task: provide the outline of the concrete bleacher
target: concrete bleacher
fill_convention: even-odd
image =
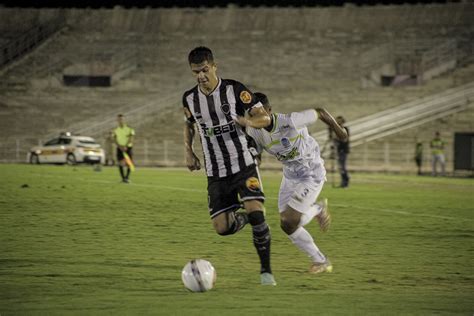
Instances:
[[[2,135],[32,140],[25,143],[23,150],[37,139],[68,128],[78,122],[107,118],[110,114],[131,104],[144,104],[153,99],[156,94],[170,95],[195,85],[187,64],[187,52],[196,45],[205,45],[214,49],[221,77],[242,81],[253,90],[267,93],[276,111],[287,112],[323,105],[335,114],[343,114],[349,121],[373,113],[474,80],[474,70],[471,63],[418,86],[402,87],[363,87],[362,80],[364,73],[360,66],[360,56],[369,50],[391,41],[406,41],[434,43],[453,38],[465,43],[473,40],[474,24],[469,17],[473,16],[474,4],[422,5],[326,8],[273,8],[157,9],[134,9],[66,10],[68,27],[43,44],[0,76],[0,82],[22,82],[21,89],[3,88],[0,95],[0,116],[9,123],[2,127]],[[179,98],[174,102],[159,106],[154,118],[137,126],[137,161],[153,164],[157,161],[150,154],[168,146],[170,160],[182,162],[182,111]],[[70,63],[94,60],[101,54],[112,54],[118,51],[137,51],[137,68],[109,88],[78,88],[64,87],[61,83],[62,72]],[[317,124],[310,131],[318,131],[324,128]],[[34,9],[24,14],[35,16]],[[214,24],[206,23],[212,17]]]
[[[349,166],[354,169],[361,170],[406,171],[410,170],[414,172],[416,168],[414,159],[416,142],[421,142],[423,145],[423,172],[427,174],[431,173],[431,155],[430,142],[434,137],[435,132],[439,131],[445,143],[446,171],[450,172],[453,170],[454,156],[454,133],[470,132],[474,131],[474,104],[465,111],[438,119],[425,124],[402,132],[352,148],[349,158]]]

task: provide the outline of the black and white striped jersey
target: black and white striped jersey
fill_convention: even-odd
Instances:
[[[234,119],[237,115],[242,116],[252,108],[262,106],[261,102],[257,102],[255,96],[240,82],[233,80],[219,78],[218,84],[214,91],[208,95],[203,94],[197,85],[193,88],[185,92],[183,96],[183,106],[187,108],[192,114],[188,121],[197,123],[204,154],[206,172],[209,177],[225,177],[236,173],[253,164],[254,160],[248,148],[245,132],[241,126],[235,123]]]

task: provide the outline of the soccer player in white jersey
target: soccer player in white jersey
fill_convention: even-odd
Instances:
[[[273,114],[267,97],[262,92],[254,94],[271,116],[271,125],[261,129],[247,127],[247,134],[254,139],[260,152],[264,150],[273,155],[283,164],[283,177],[280,188],[278,204],[282,229],[293,243],[310,257],[312,262],[309,271],[311,273],[332,272],[331,262],[318,248],[309,232],[303,227],[314,218],[318,220],[321,229],[324,233],[329,227],[331,218],[328,211],[327,198],[320,203],[315,202],[324,185],[326,172],[323,160],[320,155],[319,145],[314,138],[309,135],[307,125],[315,123],[319,119],[331,127],[342,141],[347,137],[346,131],[342,128],[326,110],[320,108],[285,114]],[[246,125],[246,118],[238,118],[237,122],[242,125]]]

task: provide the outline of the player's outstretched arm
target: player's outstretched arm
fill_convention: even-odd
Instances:
[[[193,150],[193,144],[195,132],[194,123],[192,123],[188,121],[185,122],[184,131],[184,140],[186,156],[186,164],[188,168],[190,171],[199,170],[201,169],[201,165],[199,160],[198,158],[195,154]]]
[[[329,126],[335,133],[339,140],[346,142],[348,137],[346,130],[342,127],[341,127],[327,110],[323,108],[317,108],[315,109],[318,114],[319,119]]]
[[[262,128],[266,127],[271,124],[271,119],[269,115],[264,109],[263,107],[260,107],[256,108],[252,108],[248,115],[246,113],[245,117],[239,116],[235,119],[238,124],[245,127],[248,126],[255,128]]]

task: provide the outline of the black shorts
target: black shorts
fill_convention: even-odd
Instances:
[[[254,164],[235,174],[223,178],[215,177],[208,177],[208,205],[211,219],[224,212],[231,211],[240,208],[241,201],[254,200],[259,200],[263,202],[265,198],[261,186],[260,178],[257,167]]]
[[[123,151],[118,147],[117,146],[117,151],[116,156],[118,161],[124,160]],[[133,161],[133,152],[132,147],[127,147],[126,153],[127,153],[131,160],[132,159]]]

